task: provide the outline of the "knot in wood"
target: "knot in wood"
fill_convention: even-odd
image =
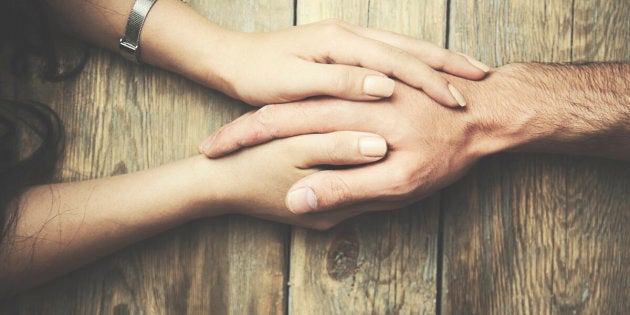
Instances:
[[[329,245],[327,254],[326,263],[328,275],[333,279],[338,280],[342,280],[354,274],[358,268],[357,262],[360,248],[358,237],[356,231],[353,229],[342,229],[333,239]]]

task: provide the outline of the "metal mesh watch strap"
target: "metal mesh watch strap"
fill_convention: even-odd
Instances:
[[[140,36],[147,14],[157,0],[136,0],[129,16],[126,27],[125,32],[119,42],[119,47],[123,56],[132,61],[140,62]]]

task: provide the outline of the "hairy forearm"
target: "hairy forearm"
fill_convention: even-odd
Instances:
[[[630,160],[630,65],[624,64],[559,65],[551,64],[513,64],[498,68],[485,82],[461,82],[471,94],[470,113],[474,116],[473,123],[478,125],[482,134],[486,139],[483,144],[489,153],[504,150],[528,151],[599,156],[625,160]]]
[[[197,165],[206,161],[198,157],[173,163],[153,169],[109,178],[81,182],[46,185],[31,188],[20,197],[18,221],[0,247],[0,277],[3,290],[19,290],[69,271],[130,244],[186,222],[198,216],[202,207],[199,196],[206,195],[206,188],[212,184],[199,179]],[[205,208],[204,213],[209,216],[215,210]],[[210,200],[214,197],[208,195],[203,197]]]

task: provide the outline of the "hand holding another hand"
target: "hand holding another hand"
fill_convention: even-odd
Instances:
[[[349,207],[365,211],[393,209],[418,200],[453,182],[464,174],[467,169],[483,155],[498,151],[504,144],[487,137],[491,123],[488,113],[480,114],[484,106],[463,111],[453,111],[437,105],[423,93],[400,83],[391,99],[372,103],[354,102],[330,98],[315,99],[289,104],[267,106],[243,117],[223,127],[203,145],[202,150],[208,157],[217,157],[236,150],[278,138],[309,133],[325,133],[341,130],[354,130],[382,135],[387,141],[389,148],[386,158],[379,162],[347,169],[321,171],[310,175],[294,184],[289,191],[286,203],[294,213],[307,213]],[[465,86],[463,79],[456,84]]]
[[[312,96],[327,95],[350,100],[371,101],[391,96],[394,90],[394,81],[387,77],[394,77],[424,92],[439,103],[450,107],[465,106],[465,100],[460,92],[435,70],[440,70],[465,78],[475,80],[483,78],[490,68],[471,58],[442,48],[433,44],[406,36],[380,30],[360,27],[333,20],[329,20],[268,33],[249,33],[227,32],[220,41],[222,49],[198,47],[200,58],[189,58],[202,66],[190,67],[195,73],[189,75],[204,84],[212,86],[231,96],[256,106],[301,100]]]
[[[285,204],[285,196],[292,184],[304,177],[335,165],[356,165],[372,163],[384,157],[387,152],[387,145],[384,139],[377,135],[363,132],[342,131],[325,134],[317,134],[297,136],[270,142],[263,145],[244,149],[234,154],[218,159],[210,160],[200,157],[195,160],[198,166],[195,172],[197,180],[193,186],[192,191],[199,190],[193,200],[199,200],[202,206],[197,216],[215,215],[218,208],[227,213],[239,213],[274,221],[318,229],[326,229],[363,211],[359,209],[350,209],[326,213],[297,215],[289,211]],[[304,199],[300,201],[306,205],[313,200]]]

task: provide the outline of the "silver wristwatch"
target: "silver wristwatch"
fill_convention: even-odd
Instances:
[[[119,42],[119,47],[123,56],[132,61],[141,62],[140,57],[140,35],[147,15],[154,4],[158,0],[136,0],[129,16],[126,26],[125,32]]]

